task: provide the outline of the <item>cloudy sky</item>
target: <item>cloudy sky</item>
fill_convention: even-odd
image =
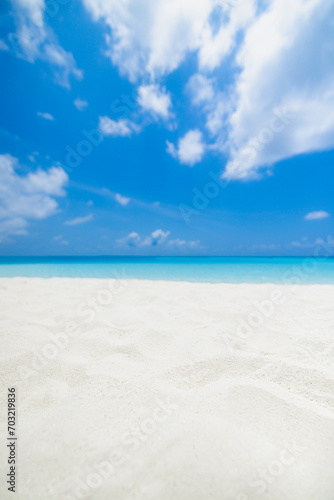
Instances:
[[[3,0],[0,7],[0,101],[0,255],[73,255],[78,254],[157,255],[311,255],[315,245],[321,240],[334,247],[334,64],[334,3],[330,0]]]

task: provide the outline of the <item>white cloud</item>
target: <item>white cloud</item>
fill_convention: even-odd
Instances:
[[[58,235],[53,238],[53,240],[59,244],[63,245],[67,245],[70,243],[64,239],[62,235]]]
[[[127,236],[116,241],[120,245],[124,245],[132,247],[141,247],[156,246],[160,245],[164,243],[168,237],[170,233],[169,231],[163,231],[162,229],[158,229],[153,231],[150,236],[145,237],[141,237],[137,232],[132,232]]]
[[[205,148],[204,144],[202,140],[202,135],[199,130],[195,129],[188,132],[184,137],[180,139],[178,146],[178,157],[181,163],[188,164],[186,165],[192,166],[196,163],[200,162],[204,154]]]
[[[45,3],[45,0],[12,0],[14,17],[17,29],[16,33],[12,33],[10,36],[11,45],[19,57],[23,57],[27,60],[32,63],[39,59],[51,64],[53,68],[56,83],[65,87],[69,87],[69,78],[72,75],[78,79],[82,79],[82,71],[78,69],[72,54],[66,51],[60,46],[54,33],[48,25],[48,21],[56,15],[54,8],[59,9],[61,5],[56,2],[51,6],[50,2]]]
[[[313,253],[317,258],[324,251],[323,256],[329,257],[328,256],[334,257],[334,236],[328,235],[326,239],[318,238],[311,243],[308,238],[304,237],[299,241],[295,241],[291,242],[291,246],[299,248],[314,248],[317,250]]]
[[[164,231],[161,229],[157,229],[148,236],[141,236],[136,232],[131,232],[130,234],[123,238],[116,240],[116,243],[121,246],[138,247],[138,248],[145,247],[159,246],[165,244],[170,247],[183,248],[198,248],[200,243],[199,240],[194,241],[190,241],[184,240],[178,238],[173,240],[168,240],[170,235],[170,231]]]
[[[82,111],[88,106],[88,102],[85,100],[83,100],[79,97],[75,99],[74,102],[75,107],[80,111]]]
[[[88,215],[83,217],[79,217],[69,220],[65,221],[65,223],[63,224],[71,226],[83,224],[89,222],[93,220],[93,215],[91,214]]]
[[[222,92],[218,90],[218,85],[217,78],[209,78],[205,75],[198,73],[190,78],[187,85],[187,89],[191,99],[191,103],[201,109],[206,116],[206,121],[205,126],[212,136],[216,136],[218,133],[222,134],[223,127],[226,125],[226,119],[229,113],[232,109],[232,101]]]
[[[309,213],[305,216],[305,220],[319,220],[324,219],[330,217],[330,215],[328,212],[324,211],[314,211]]]
[[[73,55],[63,49],[56,43],[49,43],[44,47],[45,57],[41,57],[51,64],[55,66],[54,70],[56,83],[62,86],[69,88],[69,78],[72,73],[78,81],[83,78],[83,74],[82,70],[78,69],[75,62]]]
[[[25,178],[24,186],[27,193],[43,193],[48,195],[59,196],[65,196],[64,186],[67,184],[68,179],[67,175],[62,168],[58,167],[51,167],[48,171],[38,170],[35,172],[30,172]]]
[[[172,156],[180,161],[180,163],[192,166],[201,161],[205,151],[205,144],[203,143],[202,136],[201,132],[196,129],[187,132],[184,137],[181,138],[178,143],[178,148],[176,149],[174,145],[168,141],[166,142],[167,146],[167,152]]]
[[[129,120],[125,119],[121,119],[117,121],[113,120],[106,116],[100,116],[99,119],[99,128],[104,136],[121,137],[130,137],[133,133],[137,133],[140,130],[138,126]]]
[[[151,84],[149,85],[143,85],[139,87],[138,92],[138,102],[141,107],[146,111],[150,112],[156,117],[160,117],[166,120],[171,117],[171,113],[170,109],[172,106],[171,98],[168,92],[167,94],[165,89],[161,90],[158,85]]]
[[[324,243],[324,241],[322,238],[318,238],[313,242],[309,241],[309,239],[305,237],[299,241],[295,241],[291,242],[291,244],[293,247],[302,248],[313,248]],[[330,243],[331,238],[329,235],[328,240]]]
[[[230,55],[235,46],[237,36],[240,31],[244,30],[251,24],[254,19],[258,2],[257,0],[236,0],[226,1],[222,0],[221,2],[215,2],[215,7],[211,14],[211,19],[216,21],[218,25],[218,29],[204,30],[203,37],[199,52],[199,67],[203,70],[213,70],[219,66],[226,56]]]
[[[55,214],[58,209],[58,205],[54,197],[58,197],[65,196],[64,188],[68,182],[68,176],[61,167],[52,167],[46,171],[39,169],[24,176],[19,174],[14,170],[19,168],[18,160],[7,154],[0,155],[0,232],[11,234],[25,234],[29,219],[43,219]]]
[[[106,0],[97,2],[96,0],[82,0],[95,21],[104,20],[112,31],[112,36],[106,36],[106,40],[109,47],[108,53],[113,63],[118,66],[122,74],[126,75],[133,81],[148,74],[154,77],[170,73],[180,65],[188,52],[197,50],[211,31],[209,18],[213,8],[217,5],[222,4],[221,0],[210,0],[199,2],[191,0],[143,0],[139,3],[135,0]]]
[[[39,152],[35,151],[33,152],[29,155],[27,157],[31,162],[36,163],[37,160],[39,156]]]
[[[0,220],[0,233],[7,234],[13,234],[20,235],[27,234],[27,230],[26,229],[28,225],[27,221],[25,219],[18,217],[16,217],[16,218],[4,220]]]
[[[224,134],[223,129],[227,124],[227,116],[231,103],[227,102],[226,97],[222,94],[218,94],[215,99],[212,103],[208,110],[206,121],[206,127],[209,132],[215,137],[219,133],[221,137]]]
[[[128,205],[129,201],[130,203],[130,198],[123,196],[117,193],[116,192],[115,197],[116,200],[120,205],[124,206]]]
[[[37,115],[40,117],[50,121],[54,121],[55,119],[51,114],[46,112],[47,113],[41,112],[37,112]]]
[[[168,116],[168,89],[157,97],[163,77],[177,69],[191,52],[197,58],[198,70],[187,85],[191,95],[191,104],[199,106],[204,116],[206,128],[215,139],[214,149],[228,159],[224,176],[230,180],[258,178],[265,172],[271,172],[273,163],[301,154],[334,148],[334,92],[332,83],[334,79],[334,44],[332,20],[334,15],[334,3],[327,0],[267,0],[263,2],[256,0],[231,1],[211,0],[196,2],[189,0],[142,0],[139,5],[135,0],[82,0],[95,21],[104,21],[112,33],[106,35],[107,54],[120,71],[132,81],[149,81],[140,87],[139,101],[144,108],[162,117]],[[181,160],[179,150],[169,142],[168,152]],[[200,145],[197,157],[203,156]],[[188,163],[186,151],[183,163]]]
[[[226,146],[231,158],[226,167],[225,178],[236,179],[256,177],[263,167],[267,167],[278,161],[300,154],[328,149],[334,147],[334,93],[333,89],[334,69],[332,62],[334,58],[334,41],[331,35],[334,4],[325,0],[296,0],[292,3],[288,0],[272,0],[267,10],[261,14],[247,30],[244,43],[238,53],[237,62],[241,70],[236,80],[234,93],[235,109],[228,119],[230,127],[228,140]],[[275,120],[274,113],[279,109],[295,115],[284,127],[280,127],[279,120]],[[259,146],[251,147],[250,141],[262,134],[263,139]],[[270,123],[276,127],[274,131]]]
[[[198,240],[194,241],[190,241],[184,240],[178,238],[174,240],[171,240],[167,243],[171,246],[177,247],[180,248],[195,248],[199,246],[200,245],[200,241]]]
[[[145,239],[146,244],[154,246],[159,245],[165,242],[165,241],[168,237],[170,233],[170,231],[164,231],[160,229],[157,229],[151,233],[151,235],[146,241]]]
[[[207,104],[208,102],[211,103],[215,96],[214,84],[213,80],[204,75],[200,74],[194,74],[190,79],[187,85],[187,88],[191,95],[192,103],[195,105]]]
[[[124,238],[123,238],[116,240],[116,243],[120,245],[126,245],[131,247],[135,247],[140,246],[142,241],[141,238],[137,232],[131,232]]]
[[[3,51],[9,51],[9,47],[8,46],[4,41],[5,40],[0,39],[0,50]]]
[[[290,243],[292,244],[291,245],[298,248],[313,248],[316,244],[316,242],[312,243],[308,241],[294,241]]]
[[[166,152],[174,158],[176,159],[178,156],[178,154],[177,149],[176,149],[174,144],[167,140],[166,143]]]
[[[280,245],[278,244],[257,244],[252,246],[253,249],[268,250],[272,250],[280,248]]]
[[[44,0],[15,0],[11,3],[13,3],[14,7],[22,9],[22,14],[27,16],[38,26],[43,26],[43,19],[45,11],[45,4]]]
[[[112,36],[106,34],[107,52],[114,65],[118,66],[122,74],[127,75],[132,82],[147,76],[154,80],[172,72],[182,64],[188,54],[192,52],[197,54],[199,68],[203,71],[209,71],[218,67],[224,58],[230,54],[234,47],[238,33],[247,28],[255,17],[257,0],[209,0],[205,1],[181,0],[142,0],[139,5],[136,0],[106,0],[102,1],[90,0],[82,0],[95,21],[103,20],[112,31]]]

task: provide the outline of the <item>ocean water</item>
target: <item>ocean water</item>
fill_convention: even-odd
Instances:
[[[284,257],[274,258],[240,257],[158,257],[154,258],[142,257],[0,257],[0,277],[34,277],[49,278],[56,277],[136,279],[222,283],[270,283],[293,284],[334,284],[334,258],[318,257]]]

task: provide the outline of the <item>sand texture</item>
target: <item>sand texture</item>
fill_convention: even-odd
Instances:
[[[334,500],[334,286],[240,285],[125,280],[12,278],[0,279],[1,395],[0,498],[24,500],[73,500],[83,498],[108,500]],[[17,396],[18,475],[16,495],[7,490],[4,479],[7,472],[6,427],[7,387],[16,386]]]

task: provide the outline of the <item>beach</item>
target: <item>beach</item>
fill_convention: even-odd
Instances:
[[[2,396],[0,400],[2,435],[6,435],[6,388],[15,387],[17,398],[17,500],[42,499],[72,500],[83,498],[129,500],[204,500],[332,500],[334,496],[334,285],[233,284],[75,278],[0,278],[1,369]],[[0,448],[1,478],[7,474],[7,450],[4,439]],[[1,498],[12,498],[14,494],[1,484]]]

